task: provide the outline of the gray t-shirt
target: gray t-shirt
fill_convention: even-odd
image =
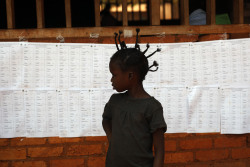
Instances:
[[[108,151],[106,159],[106,167],[153,167],[153,163],[154,159],[152,150],[153,134],[157,129],[162,128],[166,131],[167,126],[164,120],[163,113],[163,109],[160,103],[153,97],[146,98],[142,99],[134,99],[129,97],[127,93],[122,93],[118,94],[113,94],[108,102],[105,107],[103,115],[103,119],[110,120],[112,121],[112,137],[110,142]]]

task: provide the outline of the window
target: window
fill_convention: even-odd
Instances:
[[[129,24],[127,25],[149,25],[149,21],[148,6],[148,1],[146,0],[128,0],[127,9],[128,16],[128,20]]]
[[[36,1],[32,0],[28,0],[22,1],[18,0],[14,0],[15,18],[15,28],[19,29],[28,28],[36,28],[37,26],[36,9]]]
[[[0,0],[0,29],[6,29],[7,27],[7,22],[6,7],[6,0]]]
[[[147,0],[127,0],[127,6],[128,24],[129,26],[138,25],[149,25],[149,1]],[[160,13],[161,25],[176,25],[180,24],[179,17],[179,0],[161,0],[160,9]],[[115,25],[122,25],[122,1],[120,0],[101,0],[100,3],[100,11],[104,12],[107,5],[108,3],[110,6],[110,10],[109,10],[112,17],[117,20],[117,24]],[[108,24],[108,22],[106,26],[112,26],[114,24]],[[105,26],[103,23],[102,26]]]
[[[244,3],[245,4],[244,7],[244,24],[250,24],[250,0],[245,0]]]
[[[59,27],[66,27],[65,9],[65,7],[64,0],[44,0],[44,8],[45,22],[45,26],[46,28]]]
[[[161,25],[178,25],[180,24],[179,9],[179,0],[161,0],[160,7],[160,15]]]
[[[8,9],[14,13],[14,17],[7,16],[6,2],[10,2],[10,0],[0,0],[0,29],[15,28],[20,29],[33,28],[37,28],[37,24],[42,24],[41,28],[55,28],[66,27],[66,17],[71,15],[71,19],[67,20],[68,27],[94,27],[95,25],[99,26],[99,23],[94,22],[96,18],[98,20],[103,18],[104,10],[109,4],[107,23],[112,22],[112,24],[100,25],[105,26],[121,26],[127,23],[123,23],[122,0],[100,0],[100,4],[95,4],[95,0],[70,0],[71,10],[70,12],[65,13],[65,0],[43,0],[44,11],[38,14],[44,13],[44,18],[40,17],[37,20],[37,15],[36,6],[37,8],[36,0],[13,0],[14,5],[7,3]],[[214,23],[216,19],[216,25],[217,24],[237,24],[241,23],[248,24],[250,23],[250,0],[244,0],[244,12],[242,6],[238,6],[240,9],[236,5],[242,5],[243,0],[215,0],[216,5],[216,18],[214,19],[207,18]],[[184,15],[182,14],[180,6],[184,4],[181,4],[188,1],[184,0],[160,0],[160,7],[152,4],[155,10],[160,8],[160,18],[157,16],[160,21],[160,25],[188,25],[187,18],[183,16],[188,14],[188,11],[185,11]],[[149,26],[152,21],[150,17],[150,0],[127,0],[127,18],[129,26]],[[208,0],[189,0],[189,14],[200,4],[202,3],[201,7],[205,12],[208,17],[212,16],[206,13],[206,2],[212,2]],[[95,15],[95,5],[100,8],[101,16]],[[225,22],[225,13],[229,22]],[[222,19],[217,23],[217,18]],[[185,23],[183,23],[184,18],[185,18]],[[184,6],[187,6],[186,2]],[[212,10],[215,10],[214,6]],[[155,24],[159,26],[159,23]],[[154,3],[154,0],[151,1]]]
[[[127,0],[127,9],[128,21],[128,25],[132,26],[133,25],[149,25],[148,12],[148,1],[146,0]],[[103,13],[107,12],[104,10],[105,8],[110,6],[110,10],[109,11],[112,17],[117,20],[116,26],[117,25],[122,25],[122,0],[101,0],[100,2],[101,20],[103,17]],[[105,26],[105,24],[103,23],[101,24]],[[112,25],[111,23],[108,25]]]
[[[72,23],[72,27],[91,27],[95,26],[94,8],[94,1],[92,0],[71,0],[71,13]]]

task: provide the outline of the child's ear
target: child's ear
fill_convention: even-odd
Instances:
[[[130,81],[134,76],[134,73],[133,72],[129,72],[129,77]]]

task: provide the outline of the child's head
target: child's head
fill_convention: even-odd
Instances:
[[[130,48],[126,49],[118,50],[111,58],[110,63],[115,63],[123,72],[130,71],[131,71],[137,74],[139,81],[141,81],[142,82],[147,74],[149,69],[148,62],[148,61],[145,55],[141,52],[135,48]]]
[[[111,57],[109,66],[112,74],[113,75],[111,81],[113,86],[118,92],[128,90],[128,88],[131,84],[133,82],[140,83],[144,80],[146,75],[147,75],[148,71],[152,71],[153,72],[157,70],[158,69],[158,65],[155,61],[149,68],[148,62],[148,58],[152,56],[155,53],[160,50],[158,49],[154,52],[148,56],[145,56],[145,54],[149,48],[149,44],[147,45],[147,49],[143,52],[140,51],[140,47],[138,44],[138,37],[139,29],[137,29],[137,36],[136,41],[135,48],[127,48],[127,47],[124,41],[120,42],[120,36],[122,32],[120,30],[120,34],[118,38],[121,48],[120,50],[117,44],[116,38],[118,34],[116,32],[115,34],[115,38],[116,46],[118,51]],[[154,70],[150,69],[155,66],[157,68]]]

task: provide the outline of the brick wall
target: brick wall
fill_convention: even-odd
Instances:
[[[52,137],[48,138],[24,138],[0,139],[0,166],[3,167],[81,167],[105,167],[105,156],[107,151],[108,145],[106,137],[89,137],[67,138]],[[250,167],[250,134],[234,135],[222,135],[217,133],[195,134],[180,133],[178,134],[165,134],[165,166],[170,167]]]
[[[108,143],[106,137],[87,137],[67,138],[51,137],[49,138],[22,138],[0,139],[0,167],[104,167]],[[250,134],[234,135],[222,135],[218,133],[189,134],[185,133],[179,133],[177,134],[165,134],[165,166],[168,167],[250,167]],[[141,37],[139,42],[146,43],[162,43],[185,42],[205,41],[214,40],[234,38],[240,38],[249,37],[248,34],[212,34],[208,35],[169,35],[158,37]],[[73,38],[69,39],[65,39],[65,42],[92,43],[114,43],[113,38],[83,39],[85,38]],[[59,42],[55,39],[27,39],[31,42]],[[125,43],[134,43],[135,38],[127,38]]]

